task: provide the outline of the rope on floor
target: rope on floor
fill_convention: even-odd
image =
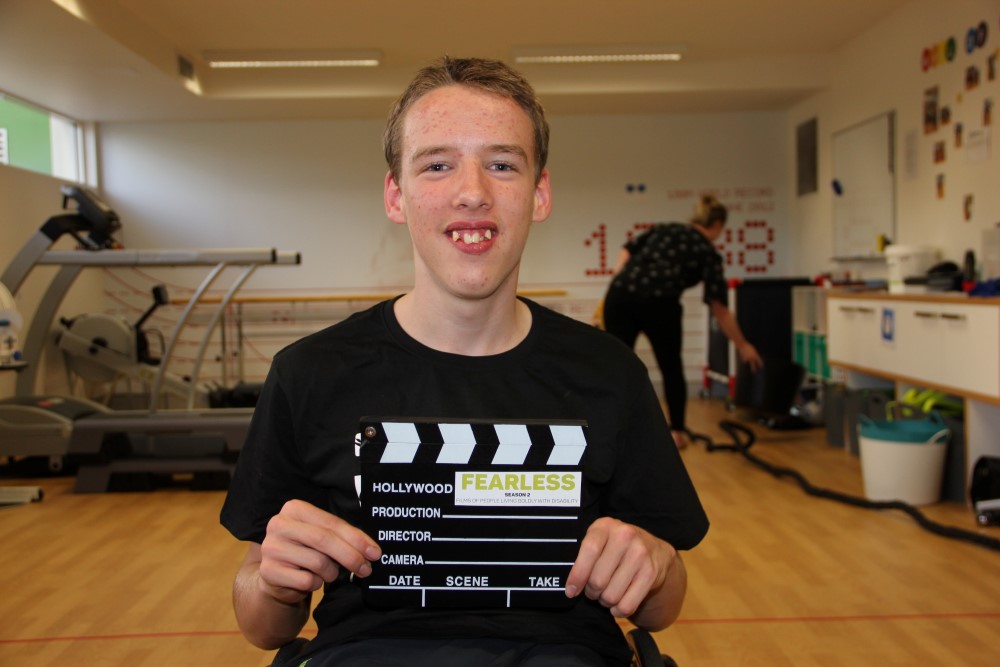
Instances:
[[[876,510],[897,510],[905,513],[914,519],[918,525],[932,533],[946,538],[969,542],[996,551],[1000,551],[1000,539],[959,528],[941,524],[931,520],[914,506],[898,500],[888,501],[876,501],[814,486],[800,473],[794,469],[778,466],[768,462],[753,454],[749,450],[756,440],[756,436],[752,430],[733,421],[723,420],[718,424],[733,440],[733,444],[717,444],[708,436],[691,432],[687,433],[692,440],[704,443],[707,451],[733,451],[739,453],[752,463],[768,472],[776,478],[791,477],[807,494],[861,508]]]

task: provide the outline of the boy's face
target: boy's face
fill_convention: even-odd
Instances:
[[[487,92],[452,84],[427,93],[410,108],[403,122],[400,179],[399,184],[387,173],[384,194],[387,216],[394,222],[407,224],[414,247],[416,289],[424,285],[460,298],[479,299],[493,295],[502,288],[516,289],[518,267],[532,221],[543,221],[550,213],[551,195],[547,171],[535,183],[533,129],[529,117],[515,102]]]

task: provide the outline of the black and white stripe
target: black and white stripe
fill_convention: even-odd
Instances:
[[[570,466],[579,466],[586,448],[585,425],[579,422],[554,423],[456,422],[421,422],[397,420],[363,421],[362,437],[364,444],[381,450],[377,460],[381,463],[425,463],[461,465]]]

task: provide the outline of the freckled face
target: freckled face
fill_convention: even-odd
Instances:
[[[410,108],[404,120],[402,135],[402,159],[399,184],[388,173],[385,180],[385,207],[390,220],[408,225],[413,244],[416,273],[414,291],[430,288],[463,298],[486,298],[503,289],[515,291],[519,265],[531,223],[546,219],[552,202],[547,171],[535,182],[533,126],[527,114],[514,102],[494,94],[459,85],[451,85],[428,92]]]

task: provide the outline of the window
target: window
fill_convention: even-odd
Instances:
[[[0,93],[0,163],[47,174],[62,179],[79,182],[83,182],[82,155],[82,128],[78,122]]]

